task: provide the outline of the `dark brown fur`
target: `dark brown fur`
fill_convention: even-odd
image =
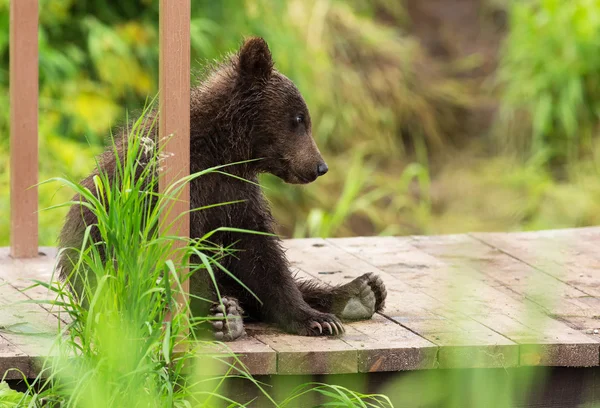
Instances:
[[[190,172],[197,172],[213,166],[253,159],[262,159],[253,162],[226,168],[229,173],[257,183],[259,173],[271,173],[290,183],[309,183],[328,170],[311,135],[310,115],[301,94],[290,80],[275,70],[267,44],[261,38],[253,38],[246,41],[238,53],[213,70],[202,83],[191,91],[190,121],[191,125]],[[289,332],[305,335],[319,335],[321,330],[335,324],[342,325],[334,314],[334,304],[342,304],[349,295],[347,288],[327,288],[313,282],[298,285],[292,275],[279,239],[275,237],[227,232],[220,232],[210,238],[212,242],[226,246],[235,242],[236,256],[230,256],[223,260],[223,265],[240,279],[262,300],[262,304],[224,273],[218,273],[217,279],[221,294],[237,298],[247,313],[258,319],[272,323]],[[246,200],[240,203],[192,212],[190,218],[191,237],[197,237],[223,226],[270,233],[275,231],[273,218],[261,189],[257,185],[223,175],[210,174],[191,181],[191,208],[239,200]],[[80,247],[85,226],[95,222],[93,215],[75,205],[69,213],[59,241],[61,247]],[[205,297],[208,285],[203,274],[197,273],[191,277],[191,292]],[[114,172],[115,160],[113,152],[107,152],[100,158],[101,167],[110,173]],[[193,313],[205,313],[206,309],[198,302],[191,301]],[[65,257],[61,262],[62,276],[68,275],[70,262]],[[385,295],[379,292],[377,310],[382,308]],[[82,183],[88,188],[92,187],[91,175]]]

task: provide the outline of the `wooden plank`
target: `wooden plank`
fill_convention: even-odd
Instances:
[[[405,239],[385,239],[385,249],[376,249],[372,255],[367,248],[371,248],[365,240],[348,239],[332,240],[346,250],[345,241],[350,252],[360,251],[360,257],[377,265],[382,264],[381,269],[402,277],[414,288],[418,288],[433,297],[444,300],[447,305],[519,344],[520,354],[519,364],[524,365],[540,364],[547,365],[573,365],[584,366],[597,365],[599,360],[596,341],[543,314],[534,302],[523,303],[523,297],[516,299],[489,285],[472,265],[474,259],[469,257],[467,248],[461,252],[451,248],[443,242],[436,246],[437,240],[449,239],[445,237],[419,237],[412,240],[412,245]],[[413,258],[418,258],[418,268],[410,266]],[[534,350],[531,346],[546,350],[546,354]],[[446,259],[439,255],[445,253]],[[387,255],[381,252],[387,251]]]
[[[328,337],[306,337],[274,332],[266,328],[264,332],[253,332],[254,336],[277,352],[277,374],[345,374],[358,372],[357,353],[356,349],[338,338]]]
[[[583,282],[591,284],[595,290],[599,285],[593,286],[593,285],[600,277],[600,253],[597,251],[600,244],[600,227],[590,227],[586,228],[577,228],[553,230],[526,232],[515,234],[518,239],[541,242],[554,242],[556,247],[560,247],[562,252],[559,254],[554,253],[552,259],[559,264],[563,263],[570,269],[584,271],[582,278],[585,278]]]
[[[49,346],[56,337],[58,333],[59,322],[56,317],[42,308],[38,304],[28,303],[29,299],[6,283],[2,282],[0,285],[0,292],[3,296],[0,300],[0,334],[30,356],[45,356],[50,350]]]
[[[347,331],[342,337],[343,341],[357,349],[358,365],[358,371],[366,373],[371,372],[403,371],[410,370],[431,369],[437,367],[437,359],[438,347],[434,344],[419,336],[386,317],[376,314],[371,320],[349,323],[345,325]]]
[[[584,292],[542,271],[522,262],[507,254],[475,238],[465,235],[437,238],[441,241],[439,248],[430,248],[436,254],[446,258],[450,254],[453,259],[470,258],[470,264],[483,274],[482,279],[491,286],[516,299],[526,298],[534,302],[548,315],[566,323],[571,327],[596,339],[598,335],[593,335],[600,323],[597,317],[600,306],[599,299],[591,297]]]
[[[512,234],[508,237],[498,234],[471,234],[477,239],[489,246],[509,255],[512,259],[517,259],[526,263],[538,272],[527,277],[515,277],[524,284],[518,285],[513,283],[510,287],[516,291],[528,289],[530,298],[537,290],[541,299],[540,303],[553,315],[580,331],[599,339],[600,327],[600,302],[598,287],[599,274],[597,249],[594,236],[598,234],[598,229],[585,228],[587,229],[546,231]],[[560,298],[558,302],[548,302],[547,298]],[[544,303],[551,303],[547,307]]]
[[[29,366],[29,376],[34,378],[46,357],[56,356],[57,350],[53,348],[58,333],[59,321],[56,317],[36,304],[26,303],[29,299],[11,286],[7,284],[0,284],[0,335],[12,344],[26,356]]]
[[[565,234],[566,235],[577,236],[579,241],[597,247],[600,245],[600,227],[588,227],[584,228],[578,228],[558,230],[554,230],[555,233]]]
[[[228,346],[232,350],[252,375],[258,375],[277,374],[277,354],[273,349],[264,343],[253,337],[248,337],[240,341],[231,342]]]
[[[564,323],[548,317],[538,303],[533,302],[523,295],[508,294],[497,287],[489,286],[483,277],[499,275],[493,265],[485,262],[491,259],[503,259],[506,255],[498,252],[465,235],[451,235],[435,237],[418,237],[413,240],[414,246],[427,253],[454,266],[457,275],[452,279],[460,279],[460,273],[477,282],[472,291],[463,291],[460,301],[473,310],[469,313],[476,319],[520,344],[520,365],[570,366],[594,366],[600,363],[600,344],[594,339],[573,329]],[[528,266],[518,262],[513,268],[527,268]],[[552,304],[556,303],[557,297],[551,295]],[[474,271],[475,275],[468,277]]]
[[[471,234],[476,238],[488,245],[510,255],[514,258],[524,262],[536,269],[559,281],[570,290],[563,290],[563,301],[554,303],[553,307],[557,317],[565,321],[573,327],[597,337],[600,330],[599,310],[600,306],[600,288],[598,284],[600,277],[600,264],[596,246],[591,229],[585,229],[581,231],[565,230],[547,231],[513,234],[508,237],[497,234]]]
[[[5,247],[0,247],[0,282],[5,282],[17,290],[22,291],[21,293],[28,298],[37,301],[50,301],[56,299],[56,294],[41,286],[31,287],[34,283],[34,279],[42,282],[49,283],[52,281],[56,282],[60,279],[54,272],[57,250],[52,247],[40,247],[40,256],[36,258],[20,259],[15,259],[9,256],[9,248]],[[69,318],[66,313],[61,313],[61,309],[48,303],[38,305],[61,319],[65,324],[69,322]]]
[[[345,238],[327,239],[329,243],[358,258],[364,263],[392,277],[413,287],[422,288],[427,288],[430,284],[423,279],[432,273],[428,270],[444,267],[444,263],[416,249],[411,244],[412,238],[380,237],[371,237],[367,238],[358,237],[354,238]]]
[[[412,240],[412,246],[404,238],[395,243],[393,239],[386,239],[385,250],[388,254],[384,255],[380,247],[373,255],[365,248],[370,248],[367,244],[353,239],[348,245],[348,251],[361,251],[361,257],[377,265],[382,264],[381,268],[395,275],[404,277],[410,285],[421,289],[431,296],[442,299],[451,307],[462,312],[480,323],[520,344],[520,365],[540,364],[549,365],[574,365],[586,366],[598,364],[598,347],[594,340],[543,314],[533,302],[523,303],[523,297],[516,299],[488,284],[472,265],[476,259],[469,256],[468,248],[461,251],[451,246],[448,237],[419,237]],[[408,266],[413,257],[419,259],[417,268]],[[549,353],[543,354],[532,349],[531,345],[545,349]],[[335,240],[344,249],[343,241],[349,240]]]
[[[495,233],[479,234],[471,234],[476,238],[497,249],[552,276],[574,288],[594,297],[600,297],[600,288],[598,284],[600,277],[600,261],[594,253],[598,250],[582,242],[578,236],[571,236],[555,231],[545,231],[547,232],[521,233],[508,235]]]
[[[421,337],[391,320],[380,315],[375,315],[371,320],[345,323],[346,333],[339,338],[357,350],[358,366],[358,372],[402,371],[433,368],[437,366],[436,360],[438,349],[436,345]],[[317,279],[301,269],[296,272],[296,278],[307,280]]]
[[[243,364],[244,370],[253,375],[269,375],[277,373],[277,355],[274,350],[254,337],[250,335],[232,342],[216,344],[203,345],[198,351],[198,355],[211,355],[211,358],[217,358],[220,360],[224,360],[229,364],[241,368],[237,362],[237,360]],[[205,363],[211,367],[223,371],[228,369],[229,365],[218,364],[218,367],[213,367],[209,365],[215,364],[209,360]],[[246,329],[249,334],[257,330],[254,325],[247,325]],[[227,356],[231,354],[235,354],[235,358]],[[206,371],[203,375],[207,375]]]
[[[375,272],[382,278],[389,294],[384,315],[439,347],[438,362],[441,368],[491,367],[505,367],[518,365],[518,346],[512,341],[453,309],[439,300],[422,292],[422,290],[411,287],[399,279],[341,249],[337,245],[338,240],[304,239],[286,241],[287,255],[293,266],[300,268],[314,277],[331,284],[345,283],[367,272]]]
[[[160,101],[159,144],[165,155],[163,166],[164,170],[159,178],[159,190],[162,194],[166,189],[180,178],[188,176],[190,172],[190,32],[191,7],[190,0],[160,0],[159,17],[160,32],[159,97]],[[164,213],[161,222],[162,234],[189,237],[189,217],[190,201],[189,184],[186,184],[170,210]],[[183,304],[188,302],[189,281],[181,279],[182,293],[178,293],[178,303]],[[173,243],[175,252],[183,247],[184,242],[178,241]],[[179,277],[186,276],[188,272],[180,268]]]
[[[22,379],[24,376],[31,377],[30,362],[30,358],[24,352],[0,335],[0,379],[4,378],[8,380],[15,379]]]
[[[514,256],[466,235],[455,236],[407,238],[355,238],[324,240],[301,240],[285,241],[288,256],[302,277],[315,278],[329,284],[344,283],[367,272],[375,272],[381,276],[388,288],[388,305],[382,316],[377,315],[371,320],[346,324],[347,333],[337,338],[309,338],[283,334],[266,325],[248,324],[249,338],[228,344],[253,374],[320,374],[393,371],[440,367],[506,367],[518,365],[583,366],[599,363],[597,335],[587,334],[597,320],[597,298],[588,294],[594,289],[593,279],[584,280],[581,287],[567,282],[541,268],[525,264]],[[0,248],[0,278],[18,275],[7,293],[0,287],[0,325],[7,325],[14,331],[0,330],[0,368],[6,363],[17,364],[35,374],[35,369],[28,365],[31,357],[38,358],[47,353],[51,338],[47,319],[55,319],[38,305],[27,305],[38,309],[15,308],[15,299],[48,298],[48,293],[19,292],[14,289],[29,286],[29,278],[50,277],[54,256],[29,260],[17,260],[7,257],[7,248]],[[571,274],[579,267],[579,272],[595,277],[594,263],[600,258],[593,250],[600,237],[600,229],[500,235],[502,239],[516,238],[519,248],[535,247],[536,255],[540,247],[554,249],[547,256],[557,265],[566,264]],[[13,333],[19,330],[41,332],[39,336]],[[543,294],[549,293],[560,302],[546,302]]]
[[[45,247],[39,248],[40,254],[37,258],[20,259],[16,259],[9,256],[10,247],[0,247],[0,278],[8,282],[17,289],[22,290],[32,285],[34,280],[38,280],[46,282],[50,282],[53,277],[57,281],[59,276],[53,276],[57,250],[55,248]],[[48,298],[46,289],[40,288],[24,292],[31,297],[39,300]]]
[[[11,214],[10,233],[11,253],[14,258],[27,258],[36,257],[38,253],[38,191],[36,185],[38,181],[38,0],[11,0],[10,5],[10,81],[10,202]]]
[[[59,311],[49,305],[29,304],[16,303],[30,300],[47,300],[55,298],[46,289],[39,287],[21,291],[32,285],[34,279],[50,282],[56,254],[56,248],[40,248],[40,256],[36,258],[22,259],[15,259],[9,256],[9,248],[3,246],[0,250],[0,338],[0,358],[0,378],[8,368],[18,368],[30,378],[37,376],[41,364],[48,355],[53,341],[58,332],[58,321]],[[8,373],[8,379],[22,378],[20,373],[13,371]],[[63,314],[63,324],[67,323]]]

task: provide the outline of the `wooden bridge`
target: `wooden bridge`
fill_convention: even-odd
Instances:
[[[387,305],[384,312],[369,321],[346,324],[346,334],[336,338],[308,338],[285,334],[265,325],[249,325],[248,337],[229,344],[253,374],[304,374],[388,372],[424,369],[538,366],[567,367],[590,367],[600,365],[600,239],[600,227],[523,233],[498,233],[419,237],[387,237],[287,240],[288,256],[300,277],[317,279],[330,284],[346,282],[366,272],[375,272],[383,278],[388,290]],[[28,298],[49,299],[45,289],[19,291],[31,284],[31,279],[50,280],[56,251],[52,248],[42,248],[43,256],[32,259],[12,259],[5,248],[0,257],[0,376],[9,368],[19,368],[30,376],[36,376],[38,362],[45,356],[56,333],[59,318],[35,303],[14,304]],[[17,378],[17,372],[8,372],[8,378]]]

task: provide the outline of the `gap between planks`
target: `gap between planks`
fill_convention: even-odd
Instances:
[[[545,276],[526,265],[475,240],[467,235],[449,235],[451,236],[417,237],[411,241],[414,246],[450,266],[459,279],[467,280],[476,291],[464,293],[461,302],[465,302],[472,310],[468,313],[477,320],[502,333],[520,344],[520,365],[572,366],[591,366],[598,365],[599,344],[596,339],[575,329],[562,321],[555,319],[554,313],[549,313],[548,308],[557,303],[558,297],[535,286],[531,287],[521,285],[514,288],[507,286],[516,273],[527,281],[536,282],[538,275]],[[547,301],[553,298],[553,302],[542,302],[545,295]],[[545,303],[547,308],[541,307]],[[479,310],[475,309],[479,303]]]
[[[388,294],[384,315],[408,330],[429,343],[438,347],[436,366],[444,368],[505,367],[518,365],[518,347],[516,343],[473,320],[457,312],[440,301],[417,288],[410,287],[404,282],[331,243],[331,240],[313,239],[300,239],[286,242],[288,258],[294,267],[300,268],[314,277],[331,284],[340,284],[348,282],[366,272],[376,272],[384,281]]]
[[[450,240],[452,236],[440,237],[384,238],[370,238],[366,240],[359,238],[335,239],[330,242],[353,253],[361,259],[366,259],[372,264],[406,282],[413,290],[422,290],[427,294],[443,301],[450,308],[466,315],[485,326],[519,344],[519,365],[578,366],[598,365],[598,345],[596,340],[574,330],[567,325],[548,316],[540,311],[536,304],[523,297],[516,299],[488,284],[480,270],[472,265],[476,258],[468,258],[468,249],[474,246],[472,242],[466,242],[467,249],[458,255]],[[472,239],[464,235],[456,235],[460,239]],[[520,315],[527,310],[527,319]],[[445,348],[441,345],[440,356]]]

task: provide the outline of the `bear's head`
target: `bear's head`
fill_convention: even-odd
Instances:
[[[237,82],[236,86],[247,102],[245,105],[251,110],[251,145],[253,158],[261,159],[259,163],[260,171],[273,174],[288,183],[299,184],[309,183],[327,172],[328,168],[312,136],[310,115],[303,97],[292,81],[275,69],[270,51],[266,42],[261,38],[246,39],[237,56]]]

